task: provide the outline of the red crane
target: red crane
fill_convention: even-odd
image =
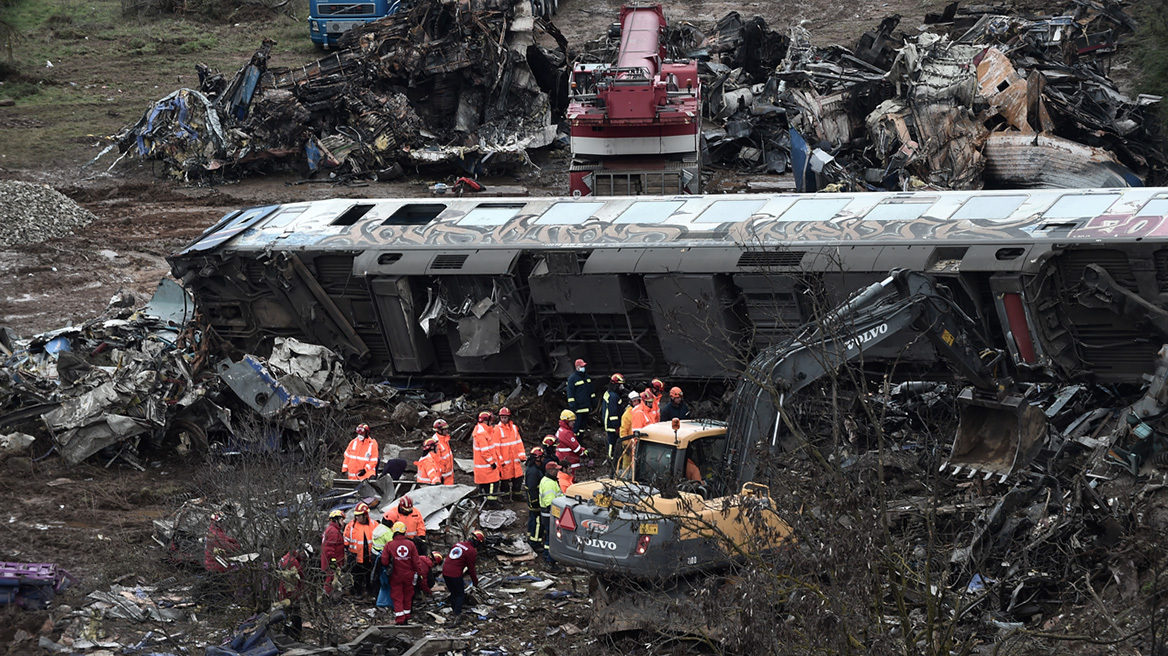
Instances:
[[[700,157],[701,96],[696,61],[667,61],[661,37],[666,24],[661,5],[622,7],[620,16],[621,38],[617,61],[612,64],[576,64],[573,70],[567,118],[570,126],[572,161],[570,168],[570,191],[575,195],[685,194],[701,192]]]

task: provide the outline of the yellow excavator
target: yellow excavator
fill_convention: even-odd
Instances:
[[[690,420],[647,426],[631,438],[632,465],[611,478],[574,484],[553,504],[550,553],[557,561],[607,575],[617,574],[639,579],[661,580],[725,566],[744,555],[783,549],[795,543],[791,528],[775,511],[766,486],[754,482],[759,454],[777,449],[785,432],[784,401],[803,388],[901,331],[915,331],[927,337],[939,354],[972,386],[960,395],[961,419],[949,463],[1005,478],[1029,462],[1041,446],[1047,423],[1042,410],[1026,402],[1005,370],[1008,358],[978,334],[977,325],[929,275],[896,269],[887,278],[864,289],[818,321],[803,326],[789,342],[763,351],[747,366],[735,391],[728,424],[710,420]]]

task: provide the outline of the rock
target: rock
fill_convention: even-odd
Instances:
[[[36,439],[35,437],[19,432],[15,432],[7,435],[0,435],[0,450],[4,450],[14,455],[26,452]]]
[[[12,473],[18,475],[27,474],[31,474],[33,470],[33,466],[32,460],[26,457],[9,457],[5,463],[7,470]]]
[[[66,196],[45,185],[12,180],[0,181],[0,222],[5,228],[0,235],[0,248],[7,248],[14,245],[38,243],[70,234],[74,228],[84,226],[96,219],[94,215]]]
[[[390,417],[391,421],[401,425],[408,429],[412,429],[418,426],[420,419],[418,411],[409,404],[404,402],[396,405]]]

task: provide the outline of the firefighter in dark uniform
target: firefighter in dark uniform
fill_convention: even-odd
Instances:
[[[586,371],[586,362],[582,359],[577,359],[574,364],[575,368],[572,374],[568,377],[566,394],[568,408],[574,412],[576,416],[573,432],[579,434],[587,427],[588,419],[591,409],[595,406],[596,396],[593,386],[592,380]]]

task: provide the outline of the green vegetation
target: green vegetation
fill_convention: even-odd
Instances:
[[[1150,0],[1132,7],[1139,24],[1133,42],[1134,50],[1133,59],[1139,71],[1139,92],[1168,96],[1168,0]],[[1161,103],[1159,107],[1161,120],[1168,119],[1168,104]]]
[[[297,66],[318,58],[307,32],[307,0],[295,0],[277,8],[234,0],[188,0],[180,4],[161,0],[0,0],[0,45],[7,49],[0,61],[0,98],[17,101],[0,116],[0,141],[6,144],[0,165],[7,168],[42,167],[51,164],[74,166],[89,160],[104,146],[101,139],[136,121],[154,101],[181,87],[198,87],[195,65],[201,62],[230,76],[243,66],[265,38],[275,39],[272,66]]]

